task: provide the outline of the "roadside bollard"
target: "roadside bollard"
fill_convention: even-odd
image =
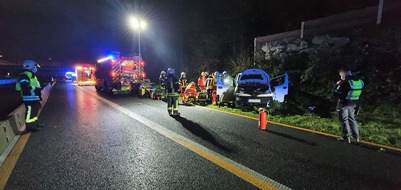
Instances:
[[[267,118],[268,116],[264,109],[265,108],[260,108],[259,111],[259,120],[258,127],[259,129],[264,131],[266,130],[267,122]]]

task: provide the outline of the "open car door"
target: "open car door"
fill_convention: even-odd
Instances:
[[[286,72],[285,74],[275,77],[272,79],[271,79],[270,83],[276,86],[272,86],[273,88],[273,100],[275,100],[279,102],[284,102],[285,97],[288,93],[288,75]]]
[[[221,74],[217,75],[216,73],[217,87],[217,95],[219,96],[219,100],[221,103],[225,103],[232,102],[234,98],[234,88],[235,90],[234,84],[234,80],[230,75],[226,74],[226,75]]]

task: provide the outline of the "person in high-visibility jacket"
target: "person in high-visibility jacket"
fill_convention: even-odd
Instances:
[[[200,89],[201,92],[206,92],[206,79],[207,75],[206,75],[207,73],[206,72],[202,72],[200,77],[198,79],[198,85]]]
[[[216,74],[215,72],[207,78],[207,87],[208,91],[209,99],[211,98],[212,100],[212,104],[215,105],[216,105],[217,97],[217,85]]]
[[[333,92],[334,96],[338,98],[337,108],[339,120],[341,125],[342,135],[338,140],[346,141],[350,144],[352,138],[359,142],[360,138],[358,124],[355,115],[355,109],[357,109],[358,104],[364,85],[363,81],[357,77],[352,75],[351,71],[344,70],[340,68],[339,73],[342,79],[342,80],[338,81],[336,86]]]
[[[26,109],[25,117],[26,127],[27,132],[36,132],[41,130],[39,129],[45,126],[37,123],[38,118],[38,114],[40,106],[40,101],[42,100],[41,95],[41,89],[40,83],[35,75],[37,71],[37,67],[41,67],[37,63],[31,60],[26,60],[22,62],[24,71],[18,76],[16,84],[16,90],[21,92],[22,99]]]
[[[160,84],[164,85],[164,83],[166,76],[166,72],[165,71],[161,71],[160,75],[159,76],[159,80]]]
[[[184,72],[182,72],[180,76],[179,81],[183,89],[185,89],[187,85],[187,80],[186,73]]]
[[[165,80],[165,87],[167,95],[167,104],[168,102],[167,108],[169,115],[171,115],[176,116],[181,114],[178,111],[178,104],[179,90],[179,86],[178,79],[174,76],[175,72],[176,71],[172,68],[168,68],[167,72],[167,76]]]
[[[198,99],[198,93],[196,89],[196,85],[195,82],[190,82],[185,89],[185,101],[188,101],[190,97],[196,98],[195,99],[196,102]]]

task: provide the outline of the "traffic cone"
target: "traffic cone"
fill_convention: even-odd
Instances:
[[[268,115],[263,108],[260,108],[259,111],[259,119],[258,128],[261,130],[265,131],[266,129],[267,123],[267,119]]]

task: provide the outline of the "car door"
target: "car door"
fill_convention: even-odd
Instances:
[[[217,87],[216,94],[220,97],[222,97],[223,93],[227,91],[228,87],[228,86],[224,84],[223,78],[220,74],[219,72],[214,73],[217,75],[215,75],[216,79],[216,83]]]
[[[234,82],[234,78],[227,74],[225,75],[221,75],[220,78],[220,86],[218,86],[217,91],[220,91],[221,94],[217,93],[219,94],[219,101],[224,103],[228,103],[233,101],[234,97],[234,89],[235,91]]]
[[[279,102],[284,102],[286,94],[287,96],[288,94],[288,74],[286,73],[282,75],[271,79],[270,83],[274,85],[273,88],[273,100],[275,100]]]

